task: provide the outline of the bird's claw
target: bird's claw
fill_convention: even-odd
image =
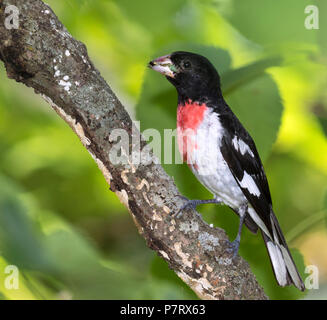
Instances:
[[[240,240],[236,239],[235,240],[231,242],[228,240],[224,240],[228,243],[228,247],[226,248],[226,252],[232,255],[232,258],[235,258],[237,256],[239,249],[240,244]]]
[[[190,200],[183,196],[179,196],[182,198],[186,200],[186,202],[177,212],[173,214],[173,216],[179,218],[182,214],[183,211],[187,209],[196,209],[197,203],[197,201],[195,200]]]
[[[183,210],[188,209],[192,209],[196,210],[196,207],[201,204],[205,204],[212,203],[220,204],[222,201],[215,198],[216,199],[202,200],[190,200],[184,196],[180,195],[177,196],[186,201],[186,202],[178,211],[178,212],[174,214],[173,215],[173,216],[180,217],[181,214]],[[200,216],[198,213],[197,214]]]
[[[201,200],[191,200],[184,196],[180,195],[177,196],[181,198],[186,201],[185,202],[183,206],[175,213],[174,212],[173,216],[179,218],[184,210],[192,209],[196,210],[197,205],[201,204]]]

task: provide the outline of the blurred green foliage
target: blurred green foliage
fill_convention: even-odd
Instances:
[[[159,75],[145,68],[151,58],[177,50],[188,50],[205,55],[215,64],[221,76],[224,93],[227,101],[253,136],[263,160],[270,185],[276,213],[293,253],[301,274],[305,277],[304,264],[317,264],[320,271],[320,289],[311,291],[305,296],[292,287],[280,288],[276,284],[261,237],[244,230],[240,253],[249,263],[267,294],[273,299],[326,298],[327,262],[320,251],[306,245],[319,232],[318,248],[327,245],[326,220],[327,200],[326,81],[327,69],[326,46],[326,5],[318,1],[292,0],[265,1],[255,0],[175,0],[159,1],[141,0],[135,1],[119,0],[48,0],[49,4],[74,37],[84,42],[93,61],[134,118],[141,121],[141,128],[175,129],[176,93],[169,83]],[[196,296],[168,267],[166,263],[147,248],[126,211],[109,189],[94,162],[67,125],[31,90],[6,78],[5,70],[1,64],[0,108],[0,299],[134,299],[192,299]],[[182,192],[191,199],[211,196],[195,179],[185,165],[164,165]],[[198,207],[207,222],[224,228],[233,240],[239,219],[229,209],[212,205]],[[320,30],[307,30],[304,26],[304,8],[309,4],[318,4],[321,24]],[[6,265],[16,265],[20,272],[19,290],[11,290],[5,287]]]

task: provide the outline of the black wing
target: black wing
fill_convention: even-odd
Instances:
[[[218,116],[223,123],[223,127],[226,128],[221,143],[221,152],[233,175],[245,196],[264,224],[271,236],[266,235],[262,229],[262,233],[274,271],[274,273],[279,285],[284,286],[294,283],[296,287],[303,291],[305,287],[301,278],[298,272],[287,245],[276,217],[273,212],[271,197],[267,180],[260,158],[255,145],[251,137],[236,117],[231,111]],[[241,182],[247,177],[247,184]]]
[[[269,232],[272,234],[272,229],[270,217],[272,206],[271,197],[267,180],[260,158],[253,140],[246,130],[234,114],[229,112],[220,115],[219,117],[225,130],[221,143],[221,151],[223,156],[238,184],[242,190],[245,196],[255,211],[265,224]],[[253,180],[255,185],[252,189],[241,184],[245,175],[249,175]]]

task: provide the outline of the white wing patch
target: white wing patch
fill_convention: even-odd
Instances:
[[[242,140],[240,139],[236,136],[235,135],[232,141],[234,148],[238,151],[243,155],[247,152],[251,157],[254,157],[254,155],[252,151],[248,145]]]
[[[245,171],[244,172],[243,177],[241,181],[239,181],[241,187],[244,188],[248,189],[249,192],[254,195],[258,197],[259,197],[261,193],[252,177]]]

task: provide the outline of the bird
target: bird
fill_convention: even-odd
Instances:
[[[177,89],[177,135],[178,147],[183,159],[201,184],[213,194],[213,198],[206,200],[191,200],[187,199],[179,213],[186,208],[196,208],[198,204],[213,203],[226,205],[232,209],[240,218],[237,236],[230,244],[229,250],[235,258],[239,249],[243,224],[254,234],[260,229],[266,247],[277,283],[282,287],[293,284],[300,290],[304,292],[305,287],[291,254],[272,206],[272,201],[268,183],[262,163],[255,144],[252,138],[228,105],[223,96],[221,88],[220,77],[217,71],[210,61],[204,56],[194,53],[182,51],[177,51],[155,59],[149,62],[148,67],[162,74]]]

